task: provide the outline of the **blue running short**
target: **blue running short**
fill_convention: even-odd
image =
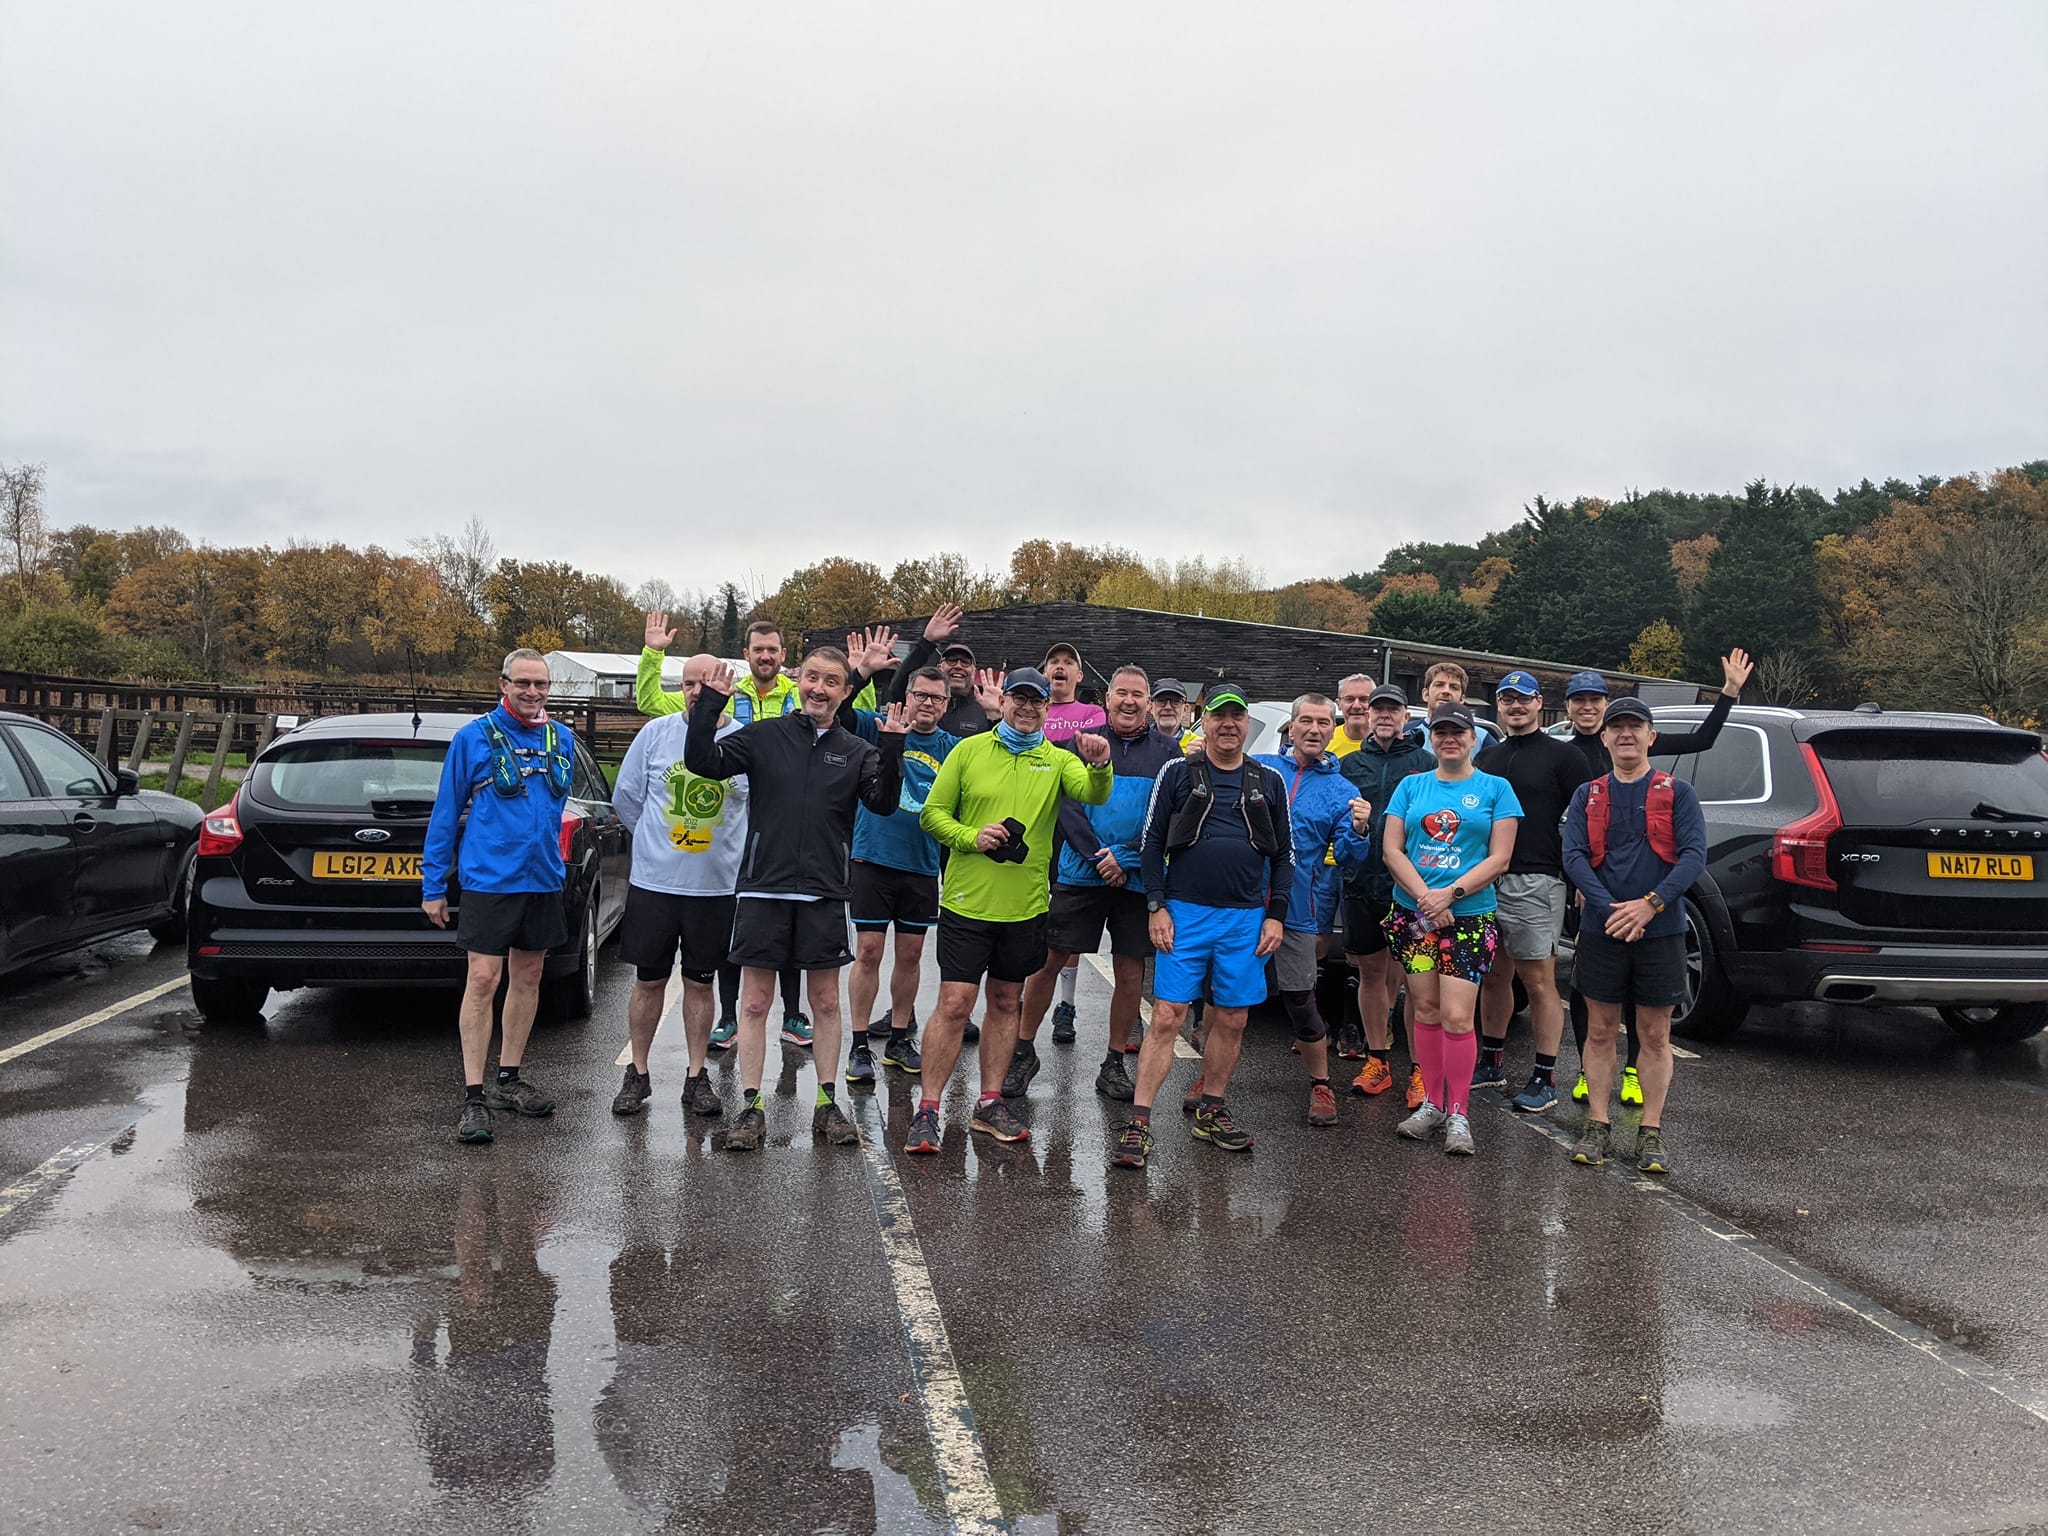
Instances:
[[[1158,1000],[1179,1004],[1191,1004],[1207,995],[1217,1007],[1248,1008],[1266,1001],[1265,960],[1255,954],[1264,917],[1263,908],[1223,908],[1170,899],[1165,903],[1174,925],[1173,949],[1156,953],[1153,989]]]

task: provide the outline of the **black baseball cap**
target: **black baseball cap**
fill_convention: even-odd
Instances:
[[[1469,731],[1476,731],[1476,720],[1472,711],[1464,703],[1455,701],[1443,701],[1432,707],[1429,716],[1429,728],[1433,733],[1439,725],[1449,725]]]
[[[1245,691],[1235,683],[1218,681],[1206,690],[1203,705],[1204,712],[1213,712],[1220,708],[1232,705],[1248,711],[1249,701]]]
[[[975,659],[974,654],[970,647],[963,642],[953,641],[943,646],[939,653],[940,659],[948,659],[956,656],[963,656],[971,662]]]
[[[1169,698],[1178,698],[1184,701],[1188,698],[1188,690],[1177,678],[1160,678],[1152,687],[1151,696],[1156,699]]]
[[[1367,700],[1368,706],[1380,704],[1393,704],[1405,709],[1409,702],[1404,690],[1400,686],[1389,683],[1384,683],[1372,691]]]
[[[1604,710],[1603,727],[1625,718],[1639,720],[1646,723],[1655,723],[1651,708],[1636,696],[1622,696],[1610,700]]]

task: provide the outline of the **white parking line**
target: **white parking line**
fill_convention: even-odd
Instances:
[[[1099,973],[1104,980],[1114,984],[1113,972],[1110,960],[1098,953],[1091,953],[1084,957],[1093,969]],[[1183,1037],[1177,1034],[1174,1043],[1174,1055],[1182,1060],[1201,1060],[1200,1053],[1194,1050]],[[1152,1022],[1152,1005],[1150,1000],[1141,998],[1139,1005],[1140,1018],[1149,1032]]]
[[[0,1188],[0,1233],[4,1233],[8,1220],[16,1210],[52,1189],[64,1178],[95,1153],[132,1127],[131,1122],[112,1134],[93,1140],[70,1144],[5,1188]]]
[[[10,1062],[61,1039],[98,1025],[187,985],[188,977],[181,976],[173,980],[136,994],[73,1022],[50,1030],[0,1052],[0,1065]]]

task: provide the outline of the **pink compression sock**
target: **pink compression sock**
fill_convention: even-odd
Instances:
[[[1442,1108],[1444,1104],[1444,1056],[1445,1036],[1439,1024],[1416,1019],[1411,1023],[1411,1047],[1416,1064],[1421,1070],[1427,1102]]]
[[[1442,1033],[1441,1058],[1446,1079],[1448,1100],[1445,1106],[1451,1113],[1466,1114],[1468,1109],[1472,1077],[1478,1060],[1478,1037],[1476,1031],[1469,1030],[1461,1034]]]

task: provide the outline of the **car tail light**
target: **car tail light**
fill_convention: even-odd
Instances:
[[[198,857],[231,855],[243,842],[243,832],[239,823],[238,810],[239,793],[227,805],[208,814],[203,820],[197,847]]]
[[[565,808],[562,814],[560,826],[560,852],[565,862],[571,857],[572,845],[576,831],[585,818],[584,813],[578,810]]]
[[[1773,837],[1772,865],[1774,877],[1789,884],[1830,891],[1839,889],[1827,866],[1828,840],[1843,825],[1836,799],[1822,765],[1811,743],[1799,743],[1819,804],[1817,810],[1780,828]]]

